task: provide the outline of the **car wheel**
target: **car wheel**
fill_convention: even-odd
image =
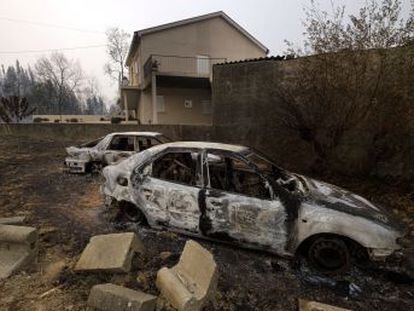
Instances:
[[[348,248],[345,242],[340,239],[336,238],[330,238],[320,237],[313,241],[310,246],[308,252],[308,257],[312,265],[319,270],[324,272],[331,273],[343,272],[349,269],[350,261],[350,256]]]
[[[135,205],[131,204],[124,204],[123,208],[122,206],[123,213],[125,217],[128,221],[142,224],[145,223],[145,216]]]

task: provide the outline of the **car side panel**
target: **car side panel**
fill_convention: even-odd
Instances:
[[[226,192],[220,192],[220,194],[209,195],[213,190],[206,190],[205,206],[201,220],[201,229],[204,235],[208,237],[222,239],[237,242],[271,250],[278,253],[283,254],[288,238],[286,223],[286,214],[283,206],[280,201],[264,200]]]

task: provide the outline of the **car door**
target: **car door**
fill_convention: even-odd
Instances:
[[[112,164],[117,162],[130,156],[135,153],[135,137],[131,135],[114,135],[111,139],[107,146],[106,150],[104,152],[103,160],[104,164]]]
[[[200,220],[200,228],[203,234],[208,237],[243,243],[270,249],[282,253],[287,242],[286,215],[284,208],[280,200],[274,197],[272,189],[264,177],[252,166],[239,155],[231,152],[208,151],[204,154],[203,161],[206,173],[205,202]]]
[[[201,177],[200,179],[201,165],[199,159],[199,152],[195,150],[169,150],[171,151],[165,152],[150,163],[147,164],[143,170],[146,171],[142,180],[137,186],[135,192],[139,202],[154,221],[154,224],[166,226],[194,233],[199,233],[199,219],[201,214],[198,205],[199,195],[201,188]]]

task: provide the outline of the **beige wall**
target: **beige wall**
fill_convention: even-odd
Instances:
[[[195,89],[173,88],[157,88],[157,96],[164,96],[165,106],[165,112],[158,112],[158,124],[192,124],[207,125],[212,123],[212,114],[207,114],[203,113],[202,100],[211,100],[211,91],[208,89]],[[192,100],[192,108],[185,108],[184,104],[185,100]]]
[[[141,82],[143,77],[143,67],[148,58],[152,54],[187,56],[194,57],[198,55],[205,55],[211,58],[225,58],[229,61],[250,58],[262,57],[266,56],[265,52],[235,28],[220,17],[217,17],[207,20],[164,30],[150,34],[144,35],[137,49],[130,67],[134,67],[134,77],[130,80],[137,85],[138,81],[135,76],[136,70],[134,62],[138,61],[141,65],[140,70],[140,76]]]
[[[141,123],[144,124],[149,124],[150,119],[152,124],[152,104],[151,89],[149,88],[141,92],[141,99],[139,107],[138,117]]]

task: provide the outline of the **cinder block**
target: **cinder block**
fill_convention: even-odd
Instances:
[[[20,225],[24,224],[25,220],[25,216],[14,216],[16,217],[12,217],[0,218],[0,225]]]
[[[91,238],[90,241],[82,253],[80,258],[75,267],[75,271],[89,271],[126,272],[130,271],[132,259],[135,253],[142,253],[144,249],[142,243],[134,233],[118,233],[116,234],[99,235]]]
[[[194,241],[191,240],[186,243],[178,264],[171,269],[163,268],[158,271],[157,276],[156,285],[162,294],[168,301],[171,305],[180,311],[195,310],[200,310],[205,302],[212,298],[217,286],[218,276],[217,266],[211,253]]]
[[[157,297],[152,295],[113,284],[108,283],[104,284],[95,285],[91,290],[88,300],[88,305],[100,310],[117,311],[123,311],[127,310],[136,311],[151,311],[155,309]]]
[[[22,226],[4,225],[0,225],[0,279],[9,277],[12,273],[25,268],[36,262],[38,251],[38,233],[36,228]]]
[[[351,311],[350,309],[346,309],[321,303],[313,301],[310,301],[299,299],[299,311]]]

